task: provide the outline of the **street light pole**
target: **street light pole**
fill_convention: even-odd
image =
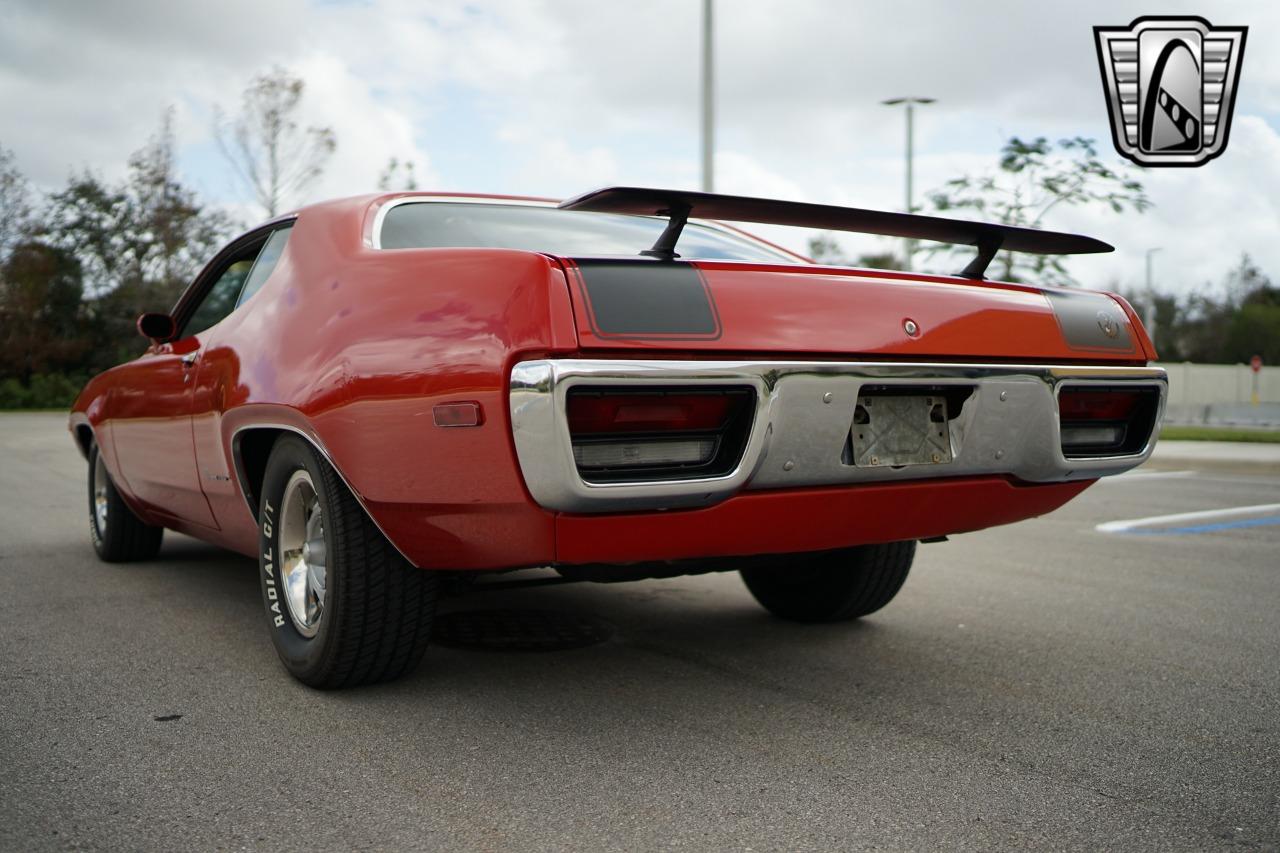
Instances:
[[[917,104],[921,105],[934,103],[937,99],[922,97],[899,97],[882,101],[881,104],[890,106],[905,105],[906,119],[906,146],[905,150],[906,164],[905,172],[906,196],[905,210],[909,214],[914,212],[913,195],[914,123],[914,109]],[[915,244],[913,240],[907,239],[904,245],[904,270],[911,270]]]
[[[703,192],[712,192],[714,187],[714,75],[713,0],[703,0],[702,9],[702,56],[701,79],[701,154],[702,188]]]
[[[1144,321],[1149,339],[1155,344],[1156,298],[1153,286],[1153,255],[1157,252],[1162,251],[1162,247],[1154,247],[1146,250],[1145,257],[1145,284],[1148,306],[1148,311]]]

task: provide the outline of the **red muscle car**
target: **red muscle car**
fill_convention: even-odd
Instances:
[[[566,201],[404,192],[318,203],[235,238],[204,268],[169,314],[143,314],[137,328],[151,342],[143,356],[91,379],[73,408],[69,426],[89,465],[90,533],[99,557],[110,562],[153,557],[166,527],[258,558],[265,617],[288,672],[311,686],[334,687],[393,678],[415,666],[426,648],[441,579],[544,566],[571,580],[627,580],[736,569],[759,602],[778,617],[804,621],[850,620],[884,607],[906,579],[917,542],[1029,518],[1056,509],[1102,476],[1123,472],[1148,459],[1166,395],[1167,381],[1132,307],[1111,294],[989,281],[984,271],[998,250],[1061,254],[1112,250],[1106,243],[1080,236],[939,218],[681,191],[611,187]],[[974,246],[974,260],[957,276],[822,266],[720,222],[784,223]]]

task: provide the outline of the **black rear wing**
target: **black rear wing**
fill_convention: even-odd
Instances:
[[[610,187],[586,193],[560,203],[561,209],[669,217],[669,224],[653,247],[640,253],[668,261],[678,257],[674,248],[688,217],[718,220],[785,225],[817,229],[847,231],[974,246],[978,253],[959,275],[980,280],[997,252],[1003,250],[1041,254],[1075,254],[1112,252],[1115,247],[1096,239],[1080,235],[997,224],[948,219],[939,217],[690,191],[627,187]]]

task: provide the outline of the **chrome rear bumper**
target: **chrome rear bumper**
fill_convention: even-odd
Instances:
[[[1156,388],[1160,399],[1154,424],[1160,423],[1167,395],[1167,377],[1163,368],[1135,367],[922,363],[762,361],[567,360],[524,361],[512,368],[510,402],[514,440],[524,479],[535,501],[548,509],[577,513],[651,510],[711,505],[745,489],[770,489],[982,475],[1007,475],[1031,483],[1097,478],[1126,471],[1148,460],[1155,442],[1155,429],[1140,452],[1124,456],[1067,459],[1061,451],[1057,396],[1063,385],[1130,385]],[[656,482],[588,483],[578,474],[565,415],[566,394],[572,387],[587,385],[630,386],[750,385],[758,398],[750,434],[738,466],[723,476]],[[974,389],[950,424],[953,460],[943,465],[915,465],[899,468],[854,466],[841,460],[861,387],[866,386],[968,386]]]

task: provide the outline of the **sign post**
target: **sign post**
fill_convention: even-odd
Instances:
[[[1250,366],[1252,373],[1252,388],[1251,401],[1252,405],[1256,406],[1260,405],[1259,384],[1259,378],[1263,363],[1260,355],[1255,354],[1250,360]]]

